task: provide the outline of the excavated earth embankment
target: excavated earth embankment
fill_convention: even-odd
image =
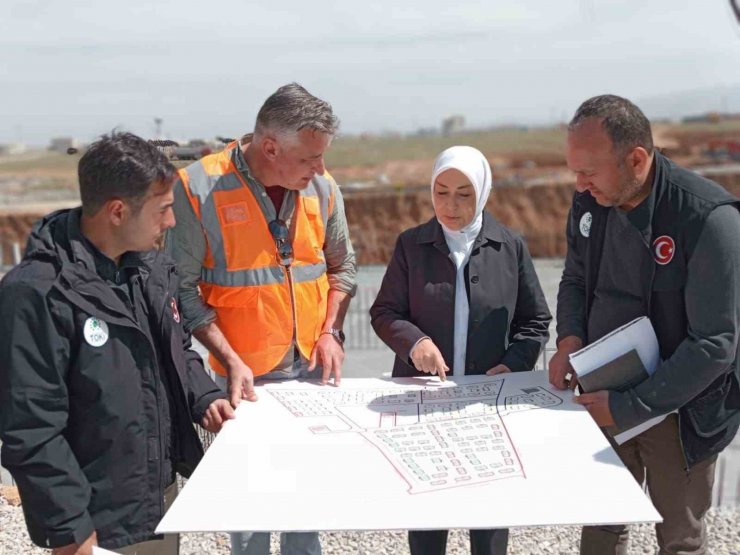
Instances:
[[[430,195],[426,186],[407,190],[345,191],[345,205],[352,239],[360,264],[386,264],[392,254],[396,239],[400,232],[429,219],[433,215]],[[502,222],[525,236],[533,257],[563,257],[566,249],[564,234],[565,224],[573,192],[572,183],[547,185],[495,188],[486,207]],[[13,244],[25,245],[26,238],[34,222],[40,217],[55,208],[75,205],[75,200],[54,204],[44,204],[0,208],[0,245],[2,249],[2,264],[13,264]],[[736,196],[740,196],[740,173],[710,175]]]

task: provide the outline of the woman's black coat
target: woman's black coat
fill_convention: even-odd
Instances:
[[[465,272],[466,284],[470,306],[465,374],[482,374],[502,362],[513,371],[531,370],[548,338],[548,327],[552,318],[523,238],[498,222],[488,213],[484,212],[482,229],[475,241]],[[449,369],[453,369],[453,339],[456,268],[450,257],[443,231],[435,217],[426,223],[401,233],[377,297],[370,311],[373,327],[378,335],[396,354],[393,377],[424,375],[414,367],[409,355],[411,349],[421,337],[429,336],[440,350]]]

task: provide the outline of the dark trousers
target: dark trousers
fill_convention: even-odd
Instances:
[[[692,467],[688,473],[684,468],[684,459],[679,436],[677,416],[672,413],[661,423],[619,446],[615,446],[616,452],[640,485],[646,483],[651,500],[664,521],[655,526],[660,555],[704,555],[707,551],[706,527],[703,519],[710,506],[717,456],[712,457]],[[624,525],[583,527],[580,551],[582,555],[626,555],[628,551],[628,528]]]
[[[470,530],[470,537],[471,555],[505,555],[507,551],[509,529],[486,529],[484,530]],[[448,534],[449,530],[432,530],[430,531],[409,531],[409,543],[411,555],[445,555]]]

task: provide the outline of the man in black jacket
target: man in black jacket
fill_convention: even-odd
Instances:
[[[36,545],[53,548],[55,554],[91,554],[93,544],[124,553],[177,553],[177,536],[155,537],[154,530],[176,490],[175,471],[188,476],[204,452],[193,427],[194,422],[215,433],[234,414],[225,396],[205,373],[199,356],[190,349],[189,335],[183,330],[177,304],[177,275],[173,262],[155,248],[165,231],[175,223],[172,210],[175,169],[157,149],[134,135],[121,132],[95,142],[81,159],[78,168],[82,208],[50,213],[33,230],[23,261],[5,277],[0,286],[0,426],[3,462],[18,484],[29,534]]]
[[[567,226],[568,253],[558,295],[557,318],[558,350],[550,364],[550,382],[561,389],[578,385],[567,355],[637,317],[649,316],[655,329],[663,362],[647,380],[625,391],[597,391],[577,396],[599,425],[627,429],[659,415],[671,413],[664,421],[614,449],[640,484],[646,480],[651,499],[664,520],[655,527],[661,554],[698,554],[706,552],[705,512],[709,509],[717,454],[733,440],[740,423],[740,368],[738,364],[738,328],[740,320],[740,224],[738,200],[716,184],[677,166],[653,148],[650,124],[639,109],[626,99],[606,94],[583,102],[569,125],[566,159],[576,176],[576,191]],[[589,554],[626,553],[627,531],[625,526],[584,527],[580,552]]]

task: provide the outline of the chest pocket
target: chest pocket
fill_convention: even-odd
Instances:
[[[301,200],[306,218],[306,224],[303,230],[299,229],[295,236],[301,237],[299,232],[303,231],[304,235],[308,241],[308,246],[311,250],[312,256],[318,256],[323,249],[324,238],[325,232],[318,197],[301,197]],[[300,241],[296,241],[296,248],[300,248]]]

